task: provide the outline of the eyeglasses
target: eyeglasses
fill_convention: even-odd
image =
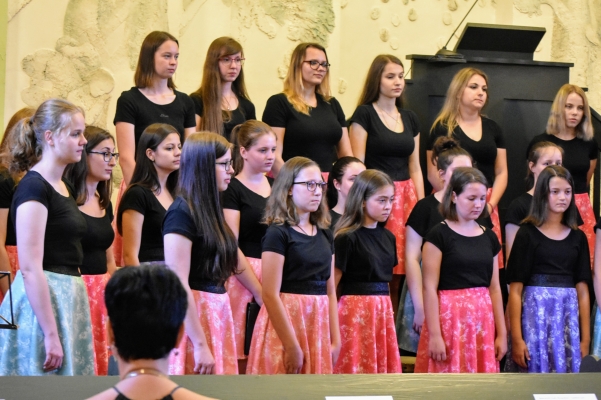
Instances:
[[[245,58],[238,58],[226,57],[223,57],[219,58],[219,60],[222,64],[227,65],[231,65],[231,64],[233,61],[235,65],[243,65],[245,60]]]
[[[304,182],[293,182],[293,184],[306,184],[307,190],[311,192],[314,192],[318,186],[319,186],[322,191],[324,191],[327,185],[327,183],[325,182],[308,181]]]
[[[308,61],[303,61],[304,63],[308,63],[313,70],[318,70],[320,66],[324,68],[326,71],[329,70],[330,64],[327,62],[320,62],[316,60],[312,60]]]
[[[217,165],[223,165],[225,171],[227,171],[232,167],[234,162],[233,160],[228,160],[230,161],[222,162],[216,162]]]
[[[119,153],[103,152],[94,151],[90,151],[87,153],[95,154],[99,154],[103,155],[103,158],[105,162],[110,162],[113,157],[114,157],[116,162],[117,161],[119,160]]]

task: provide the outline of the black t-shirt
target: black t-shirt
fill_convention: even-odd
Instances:
[[[482,136],[479,141],[475,141],[467,136],[463,131],[459,125],[453,130],[453,138],[459,141],[461,147],[468,151],[474,160],[475,165],[485,176],[488,182],[488,186],[492,187],[495,177],[494,169],[498,148],[506,149],[505,139],[500,126],[491,119],[481,116],[482,126]],[[447,128],[438,123],[434,128],[429,137],[427,150],[432,150],[434,144],[438,137],[447,136]]]
[[[526,192],[521,195],[513,200],[510,205],[506,213],[505,218],[505,224],[520,225],[522,220],[524,220],[529,214],[533,196]],[[577,223],[579,226],[585,224],[581,217],[579,212],[577,209]]]
[[[323,172],[330,172],[333,164],[337,159],[337,152],[336,148],[342,136],[342,128],[347,126],[344,113],[338,101],[332,97],[327,103],[320,94],[316,94],[317,106],[310,108],[309,115],[299,113],[288,101],[284,94],[280,93],[269,98],[265,107],[262,120],[272,127],[285,128],[282,157],[284,161],[296,156],[301,156],[309,158],[317,163]]]
[[[336,267],[343,272],[342,282],[391,282],[393,269],[398,263],[396,252],[396,238],[391,232],[381,226],[377,226],[373,229],[362,227],[352,233],[339,236],[335,238],[335,261]]]
[[[154,123],[163,123],[172,125],[179,132],[181,142],[184,143],[184,138],[185,128],[196,127],[194,104],[187,94],[174,90],[175,96],[174,101],[168,104],[161,105],[151,102],[137,87],[133,87],[128,91],[123,91],[117,102],[116,113],[113,121],[115,125],[119,122],[126,122],[134,125],[135,139],[136,148],[143,131],[150,125]]]
[[[508,282],[520,282],[527,284],[531,276],[535,274],[573,276],[575,283],[591,280],[590,259],[587,237],[580,229],[572,230],[564,240],[556,240],[548,238],[532,224],[522,224],[518,231],[508,260],[506,277]]]
[[[316,236],[309,236],[296,231],[288,224],[279,225],[273,224],[268,227],[262,242],[262,252],[273,252],[284,256],[285,258],[282,276],[282,281],[327,281],[331,274],[331,264],[334,251],[334,240],[330,229],[317,229]]]
[[[246,257],[261,258],[261,241],[267,229],[267,225],[261,223],[268,198],[262,196],[249,189],[236,178],[232,178],[227,190],[222,193],[223,208],[241,211],[240,212],[238,243],[240,249]],[[267,178],[271,186],[274,179]]]
[[[2,169],[0,172],[0,209],[7,209],[9,210],[7,222],[5,246],[16,246],[16,235],[14,225],[12,219],[12,215],[11,204],[16,188],[14,181],[6,169]]]
[[[430,242],[442,252],[442,260],[440,268],[440,276],[438,290],[452,290],[479,287],[489,287],[492,279],[494,257],[501,251],[501,246],[494,232],[490,229],[483,229],[483,234],[472,237],[460,235],[443,222],[433,227],[425,237],[425,241]]]
[[[67,181],[63,180],[71,194],[67,197],[60,194],[37,171],[29,171],[19,183],[13,197],[11,209],[15,210],[12,216],[15,225],[18,207],[25,202],[34,201],[42,204],[48,211],[45,230],[43,264],[44,270],[49,266],[81,267],[83,259],[83,252],[81,240],[85,233],[87,228],[85,219],[81,214],[72,195],[73,189]]]
[[[590,161],[598,159],[599,148],[597,142],[594,138],[589,141],[585,141],[579,138],[575,138],[571,140],[563,140],[554,135],[544,133],[534,137],[531,141],[527,150],[527,154],[529,154],[531,147],[536,143],[543,141],[549,141],[563,148],[564,154],[562,165],[569,170],[573,177],[575,186],[574,189],[575,194],[588,193],[589,182],[587,180],[587,174],[590,168]]]
[[[160,261],[164,260],[164,253],[163,238],[161,232],[163,221],[166,211],[162,205],[151,190],[145,187],[139,185],[135,185],[128,188],[124,194],[119,205],[118,214],[118,220],[120,223],[124,210],[133,210],[138,212],[144,216],[138,258],[140,262],[156,261]]]
[[[408,165],[409,157],[413,152],[415,147],[414,137],[420,133],[420,128],[417,116],[412,111],[399,109],[404,127],[404,131],[400,133],[390,130],[382,121],[372,104],[358,106],[349,123],[357,123],[368,133],[365,152],[365,166],[369,169],[376,169],[386,173],[395,181],[403,181],[410,178]]]
[[[335,227],[335,226],[341,217],[342,216],[333,210],[329,210],[330,215],[331,219],[331,223],[329,228],[332,233],[334,233]]]
[[[224,135],[229,141],[231,132],[235,126],[243,123],[248,120],[256,120],[255,105],[247,99],[242,97],[238,97],[239,106],[235,110],[231,110],[231,119],[223,124]],[[193,93],[189,95],[194,104],[195,115],[202,117],[204,107],[201,96],[197,93]]]
[[[81,212],[87,223],[87,232],[81,240],[84,254],[83,262],[80,270],[82,275],[98,275],[107,273],[107,264],[106,251],[112,245],[115,235],[111,224],[113,220],[113,211],[112,204],[109,203],[104,216],[99,218],[90,216]]]

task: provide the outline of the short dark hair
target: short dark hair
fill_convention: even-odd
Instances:
[[[443,200],[439,206],[439,210],[444,219],[447,219],[451,221],[458,221],[456,206],[452,201],[452,195],[454,192],[457,197],[461,194],[468,184],[473,183],[479,183],[487,187],[487,180],[481,171],[472,167],[459,167],[454,170],[449,184],[444,194]],[[479,218],[485,218],[489,216],[487,207],[484,207],[482,212]]]
[[[186,292],[176,274],[170,270],[163,264],[143,264],[138,267],[124,267],[115,272],[107,284],[105,291],[105,303],[115,339],[115,346],[120,357],[126,361],[141,359],[160,359],[166,357],[176,345],[177,336],[184,320],[188,304]]]

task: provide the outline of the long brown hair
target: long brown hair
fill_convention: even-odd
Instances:
[[[209,47],[203,69],[203,75],[201,84],[198,90],[193,93],[200,96],[203,106],[203,110],[201,118],[200,130],[214,132],[224,134],[223,123],[231,121],[231,111],[227,110],[222,110],[221,106],[222,102],[222,80],[219,67],[220,58],[239,53],[244,57],[243,49],[240,43],[230,37],[221,37],[214,40]],[[242,98],[250,100],[245,86],[243,66],[241,64],[239,75],[232,84],[232,90],[238,98]]]
[[[16,140],[17,130],[15,128],[18,122],[26,118],[28,119],[33,116],[36,110],[30,107],[26,107],[17,111],[10,119],[7,125],[0,143],[0,167],[2,167],[6,170],[10,170],[10,166],[12,159],[11,151],[12,143]],[[16,185],[19,182],[23,175],[23,171],[18,171],[20,172],[10,174]]]
[[[458,221],[458,217],[455,205],[452,200],[452,195],[454,192],[457,197],[463,192],[468,184],[473,183],[479,183],[487,187],[487,181],[482,172],[475,168],[471,167],[459,167],[454,170],[447,188],[444,194],[443,200],[439,206],[439,211],[443,218],[452,221]],[[485,218],[489,215],[487,207],[484,207],[482,212],[478,218]]]
[[[568,84],[564,84],[558,91],[552,104],[546,130],[548,134],[558,135],[566,124],[564,111],[568,96],[573,93],[577,94],[582,98],[583,104],[583,116],[580,122],[576,127],[576,135],[577,137],[586,141],[590,141],[593,137],[594,133],[591,118],[591,113],[587,97],[584,91],[579,86]]]
[[[388,54],[382,54],[375,57],[368,71],[363,88],[363,90],[359,98],[357,106],[374,103],[379,99],[380,93],[380,88],[382,76],[385,68],[389,63],[393,63],[399,65],[404,68],[402,61],[396,56]],[[401,108],[401,95],[395,101],[397,108]]]
[[[137,88],[145,88],[152,85],[152,80],[155,74],[155,65],[154,61],[155,53],[162,44],[167,41],[174,41],[179,47],[179,42],[174,36],[167,32],[159,31],[154,31],[147,35],[142,44],[138,60],[134,77],[134,81]],[[167,86],[174,91],[176,88],[172,78],[168,78]]]
[[[232,131],[230,140],[233,145],[232,158],[234,161],[234,169],[236,174],[239,174],[242,170],[244,166],[244,160],[240,154],[240,148],[243,147],[248,150],[249,149],[256,144],[260,137],[270,134],[276,137],[269,125],[261,121],[253,120],[248,120],[241,124],[237,125]]]

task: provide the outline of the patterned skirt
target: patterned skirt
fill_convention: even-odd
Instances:
[[[591,318],[591,343],[590,354],[601,358],[601,312],[599,309],[598,304],[596,301],[593,308],[593,312]]]
[[[228,293],[218,294],[201,291],[192,290],[201,325],[207,340],[208,347],[215,360],[215,375],[233,375],[238,374],[237,356],[232,315]],[[193,374],[194,364],[194,351],[193,344],[185,333],[183,338],[176,350],[170,355],[169,364],[169,375]]]
[[[527,370],[519,367],[508,354],[505,370],[509,372],[578,372],[580,368],[581,357],[580,348],[579,311],[576,288],[525,286],[522,297],[522,335],[529,351],[530,359]]]
[[[584,222],[584,224],[578,227],[586,234],[590,254],[591,266],[592,269],[594,256],[595,242],[595,231],[596,219],[589,196],[586,192],[581,194],[575,194],[575,202],[581,217]]]
[[[0,376],[19,375],[23,376],[53,374],[60,375],[93,375],[95,371],[91,323],[88,299],[84,283],[80,277],[71,276],[44,271],[50,294],[50,300],[58,331],[59,339],[62,346],[64,356],[61,368],[47,373],[43,372],[43,366],[46,356],[44,341],[44,335],[38,323],[26,294],[24,282],[22,275],[19,270],[11,287],[13,301],[15,322],[19,328],[15,330],[0,330]],[[0,307],[0,315],[10,315],[10,306],[9,301],[4,301]]]
[[[226,284],[227,294],[229,295],[234,325],[234,331],[236,343],[237,355],[238,360],[247,358],[244,354],[244,346],[246,330],[246,312],[247,304],[253,300],[253,296],[251,292],[246,289],[234,275],[227,280]],[[253,272],[260,282],[262,277],[261,263],[261,259],[251,258],[247,257]]]
[[[92,334],[94,345],[94,349],[96,364],[96,375],[107,375],[108,371],[108,365],[109,355],[106,322],[108,318],[104,298],[105,287],[110,278],[110,274],[106,273],[101,275],[81,275],[87,290],[90,307],[90,311],[92,327]]]
[[[415,314],[414,305],[410,293],[408,289],[407,280],[405,280],[401,293],[396,321],[396,331],[398,346],[400,349],[411,352],[416,353],[421,335],[413,329],[413,322]]]
[[[405,225],[410,214],[417,201],[417,193],[413,181],[409,178],[406,181],[394,181],[395,191],[395,197],[390,216],[386,224],[386,228],[394,234],[396,238],[398,265],[394,267],[393,273],[397,275],[405,275]]]
[[[280,298],[304,356],[304,362],[301,370],[301,374],[331,374],[333,369],[332,362],[329,315],[329,298],[325,295],[303,295],[287,293],[280,293]],[[265,306],[262,306],[257,319],[253,334],[247,368],[247,374],[285,374],[283,345],[270,320]]]
[[[334,373],[343,374],[365,374],[388,373],[401,373],[400,357],[397,345],[391,301],[389,295],[342,295],[338,305],[338,310],[341,339],[341,348],[338,360],[334,368]]]
[[[19,269],[18,255],[16,246],[6,246],[6,250],[8,255],[9,262],[11,275],[11,282],[13,282]],[[4,297],[2,293],[0,293],[0,305],[2,302]],[[1,279],[6,279],[5,277]]]
[[[502,239],[501,228],[500,220],[498,211],[498,207],[495,207],[492,212],[490,216],[493,226],[492,230],[496,235],[498,239],[501,244],[503,243]],[[504,266],[503,250],[498,253],[498,268],[503,270]],[[487,203],[490,199],[492,194],[492,188],[488,188],[487,193]]]
[[[438,294],[441,331],[446,348],[446,361],[434,361],[429,356],[429,331],[426,323],[424,323],[418,348],[415,369],[415,373],[492,373],[499,372],[499,364],[496,360],[494,343],[495,339],[495,326],[491,300],[488,288],[480,287],[476,288],[453,290],[440,290]]]

